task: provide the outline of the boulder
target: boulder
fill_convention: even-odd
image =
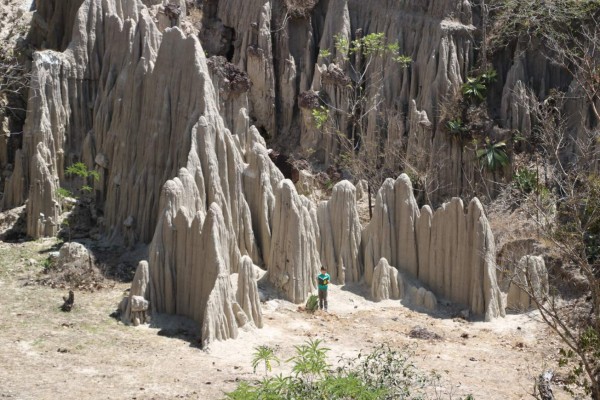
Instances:
[[[58,269],[63,269],[66,267],[72,267],[76,269],[92,269],[95,265],[95,259],[85,246],[79,243],[73,242],[69,242],[64,244],[59,250],[59,254],[56,260],[56,265]]]

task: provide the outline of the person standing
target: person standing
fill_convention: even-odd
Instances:
[[[322,266],[320,275],[317,276],[318,285],[319,309],[327,311],[328,307],[328,301],[327,297],[328,293],[328,287],[330,280],[330,276],[327,272],[325,267]]]

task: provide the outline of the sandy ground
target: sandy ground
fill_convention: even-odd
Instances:
[[[49,239],[19,244],[0,243],[0,379],[0,399],[219,399],[239,381],[260,378],[260,374],[254,374],[250,365],[254,347],[264,344],[277,347],[281,359],[293,356],[293,347],[311,338],[320,338],[329,349],[332,364],[342,355],[355,355],[360,349],[370,349],[380,343],[388,343],[396,349],[407,345],[415,351],[414,361],[422,371],[436,370],[444,381],[445,398],[458,398],[470,393],[477,399],[531,399],[534,376],[546,367],[554,367],[557,343],[539,322],[527,315],[513,315],[490,323],[465,321],[440,315],[429,315],[410,310],[396,301],[373,303],[354,293],[334,286],[330,295],[330,312],[313,314],[300,311],[296,305],[276,299],[263,303],[265,327],[259,330],[243,331],[238,339],[214,343],[207,351],[197,348],[198,327],[184,318],[157,316],[149,326],[127,327],[110,316],[129,284],[114,283],[107,289],[93,293],[76,292],[76,309],[69,313],[59,311],[65,291],[31,283],[43,267],[29,260],[43,260],[55,242]],[[410,338],[407,333],[416,326],[422,326],[442,336],[443,340],[431,341]],[[570,398],[559,393],[558,398]]]

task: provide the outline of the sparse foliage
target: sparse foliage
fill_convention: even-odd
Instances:
[[[497,73],[494,69],[490,69],[477,76],[473,77],[468,77],[466,82],[462,85],[461,90],[464,97],[468,100],[472,102],[477,101],[482,101],[485,99],[489,85],[496,81],[497,77]]]
[[[467,133],[468,133],[468,129],[460,118],[456,118],[456,119],[451,120],[446,123],[446,126],[449,132],[455,135],[461,135]]]
[[[323,75],[322,80],[335,85],[346,94],[347,104],[335,104],[324,96],[320,97],[322,105],[311,110],[315,127],[322,132],[335,136],[340,145],[340,154],[338,161],[341,167],[346,170],[357,180],[366,180],[368,184],[368,192],[371,212],[371,196],[374,188],[378,188],[385,179],[398,174],[402,166],[401,144],[388,142],[386,135],[387,127],[382,126],[386,111],[383,109],[381,92],[383,88],[384,67],[388,62],[405,69],[411,64],[411,58],[401,54],[398,42],[388,40],[384,33],[372,33],[364,35],[357,33],[357,38],[353,40],[339,34],[334,37],[334,45],[336,55],[348,72],[333,64]],[[320,57],[325,58],[331,57],[332,49],[321,49]]]
[[[560,351],[559,365],[568,368],[567,390],[581,388],[595,400],[600,399],[600,355],[598,346],[600,339],[600,180],[597,170],[600,153],[598,147],[598,132],[591,130],[580,131],[578,137],[573,138],[563,111],[565,95],[554,90],[544,101],[539,101],[532,92],[528,93],[529,101],[536,103],[529,109],[535,122],[533,138],[541,155],[542,169],[548,177],[546,196],[537,196],[534,200],[537,215],[532,216],[540,225],[540,234],[560,255],[564,269],[568,266],[577,270],[585,282],[586,291],[581,299],[569,300],[562,299],[558,290],[551,290],[549,296],[540,296],[530,287],[524,287],[536,305],[544,322],[560,337],[563,347]],[[525,188],[531,186],[535,174],[522,172],[518,182]]]
[[[315,339],[294,347],[297,354],[286,362],[292,362],[292,373],[288,375],[281,374],[254,382],[243,382],[233,391],[226,394],[226,398],[233,400],[271,399],[276,400],[294,399],[319,400],[323,399],[338,400],[400,400],[434,398],[441,399],[441,395],[438,391],[440,384],[438,375],[429,376],[418,371],[410,359],[413,354],[409,349],[395,350],[386,345],[380,345],[368,354],[359,353],[355,358],[340,358],[338,366],[335,368],[326,361],[330,349],[323,347],[321,340]],[[474,398],[469,395],[465,400]],[[451,395],[443,398],[452,399]]]
[[[521,168],[516,171],[514,176],[513,181],[515,185],[522,193],[527,194],[531,193],[539,189],[539,180],[537,171],[529,168]]]
[[[319,1],[317,0],[284,0],[284,2],[288,15],[292,17],[305,17],[309,15],[309,14]]]

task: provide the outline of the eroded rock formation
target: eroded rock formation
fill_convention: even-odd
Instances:
[[[296,303],[302,302],[307,298],[309,293],[316,290],[316,277],[319,273],[320,265],[317,246],[318,234],[319,234],[315,206],[303,196],[298,195],[292,182],[288,179],[281,181],[276,191],[275,208],[273,216],[272,235],[269,260],[267,266],[269,281],[284,293],[288,299]]]
[[[381,258],[373,271],[373,275],[371,287],[371,296],[376,301],[391,299],[401,299],[401,293],[398,284],[398,270],[390,265],[385,258]]]
[[[236,337],[240,328],[250,323],[262,326],[254,265],[267,269],[268,279],[289,300],[300,304],[315,287],[319,266],[326,265],[337,283],[365,281],[370,285],[377,268],[377,298],[397,297],[426,308],[435,308],[436,295],[468,306],[473,311],[489,319],[502,315],[495,278],[493,238],[479,202],[474,200],[465,212],[462,202],[454,200],[434,213],[427,206],[419,211],[408,176],[387,180],[378,193],[372,222],[362,231],[356,209],[356,189],[348,181],[337,184],[329,201],[318,205],[298,193],[270,161],[266,144],[259,130],[284,138],[297,128],[296,97],[316,83],[311,66],[316,63],[315,42],[330,46],[332,40],[302,17],[285,22],[285,30],[293,29],[301,40],[278,35],[273,43],[271,23],[284,11],[269,2],[229,0],[210,5],[207,10],[237,32],[231,61],[250,78],[252,86],[231,92],[231,79],[208,67],[204,50],[196,36],[187,36],[177,27],[160,30],[147,9],[140,0],[84,0],[76,12],[72,29],[54,33],[46,40],[61,51],[66,36],[70,43],[63,52],[43,51],[35,55],[33,70],[36,84],[32,87],[21,159],[6,187],[4,204],[12,206],[27,199],[28,233],[34,237],[55,234],[60,212],[55,190],[65,182],[64,167],[81,159],[101,177],[94,185],[94,195],[106,236],[115,241],[150,243],[147,271],[140,266],[139,287],[128,301],[123,318],[133,323],[146,309],[189,316],[201,325],[202,343]],[[402,36],[415,24],[434,33],[421,48],[407,38],[404,46],[414,54],[416,75],[390,68],[386,75],[390,85],[385,90],[401,92],[400,106],[415,97],[410,118],[416,118],[424,136],[435,129],[435,101],[461,82],[472,45],[469,39],[470,8],[465,3],[425,1],[384,2],[393,11],[405,6],[413,14],[397,13],[400,23],[368,2],[331,0],[328,9],[341,11],[341,20],[321,4],[315,9],[327,17],[314,21],[323,31],[352,33],[351,19],[372,12],[374,28]],[[383,257],[395,267],[375,267]],[[446,17],[452,11],[459,20],[450,25]],[[238,272],[237,292],[229,278]],[[343,92],[331,93],[343,102]],[[283,94],[289,103],[275,100]],[[425,287],[411,283],[419,278]],[[432,149],[444,147],[434,141]]]
[[[469,307],[475,314],[484,315],[487,320],[504,315],[499,287],[496,280],[495,247],[492,233],[480,202],[474,199],[466,211],[460,198],[445,204],[433,214],[427,205],[420,212],[415,200],[409,178],[403,174],[395,181],[388,179],[379,191],[377,196],[373,218],[363,233],[365,280],[371,284],[374,268],[382,257],[389,259],[392,265],[397,265],[398,271],[413,279],[418,279],[438,296]]]
[[[336,184],[333,189],[331,199],[326,202],[322,202],[318,207],[317,213],[320,235],[320,246],[319,251],[321,262],[327,269],[334,283],[343,284],[347,282],[358,282],[362,276],[362,269],[359,257],[361,234],[361,226],[356,205],[356,189],[349,181],[343,181]]]
[[[538,256],[527,255],[522,257],[517,265],[509,271],[507,271],[510,275],[510,284],[507,295],[507,308],[519,311],[527,311],[536,306],[534,298],[539,302],[543,303],[549,292],[548,274],[546,268],[545,263],[542,257]]]
[[[127,324],[132,324],[136,326],[147,322],[147,315],[149,308],[149,283],[150,279],[148,263],[145,261],[141,261],[138,265],[134,276],[128,296],[124,297],[119,307],[121,314],[121,321]]]

